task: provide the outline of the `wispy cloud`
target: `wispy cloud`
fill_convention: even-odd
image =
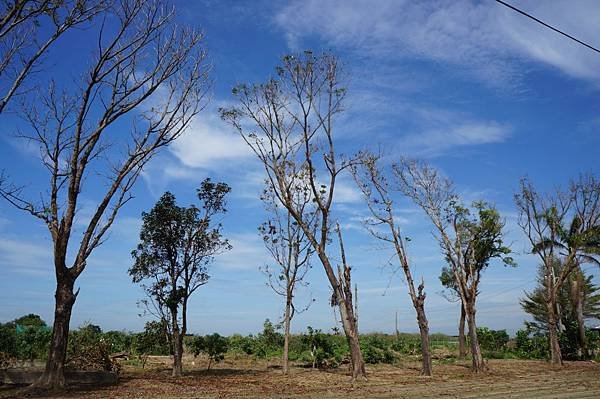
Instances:
[[[49,275],[53,272],[52,263],[52,246],[48,243],[43,244],[29,242],[7,238],[0,238],[0,268],[2,268],[4,273],[13,272],[34,275]]]
[[[304,39],[313,36],[322,38],[334,45],[350,49],[366,56],[420,59],[451,64],[470,72],[492,85],[504,84],[513,80],[523,73],[522,63],[532,61],[551,66],[570,76],[596,82],[600,81],[600,59],[591,51],[497,4],[464,0],[424,1],[378,1],[375,7],[372,1],[361,0],[340,2],[332,0],[308,0],[293,2],[283,7],[275,17],[275,22],[285,33],[291,47],[298,47]],[[576,7],[569,1],[542,2],[530,1],[520,2],[519,6],[539,17],[581,38],[592,42],[600,36],[600,10],[594,0],[579,1]]]

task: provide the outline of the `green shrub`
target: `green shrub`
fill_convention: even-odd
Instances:
[[[509,336],[505,330],[491,330],[486,327],[477,328],[477,336],[482,350],[492,352],[501,352],[507,350],[507,344],[509,340]]]
[[[384,363],[391,364],[396,361],[397,357],[393,350],[391,349],[392,343],[385,336],[377,334],[372,334],[361,337],[360,343],[361,349],[365,362],[371,364]]]
[[[216,333],[211,335],[201,336],[196,336],[190,343],[190,347],[195,357],[202,353],[206,354],[209,358],[208,370],[210,368],[212,361],[218,362],[224,359],[224,356],[228,349],[228,339]]]

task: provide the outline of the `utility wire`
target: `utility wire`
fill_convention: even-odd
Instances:
[[[533,20],[554,31],[582,45],[600,54],[600,50],[572,36],[562,31],[527,13],[501,0],[495,0],[496,2],[509,8]]]

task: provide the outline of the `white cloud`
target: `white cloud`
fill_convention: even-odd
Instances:
[[[257,270],[261,267],[270,262],[271,260],[257,232],[256,234],[246,233],[248,234],[233,234],[228,236],[230,242],[232,246],[231,250],[223,254],[219,255],[215,258],[215,266],[230,270],[252,269]]]
[[[52,247],[50,243],[40,244],[7,238],[0,238],[0,267],[4,269],[3,273],[11,272],[35,275],[49,275],[53,272],[52,251]]]
[[[274,21],[286,34],[290,46],[297,48],[303,39],[312,36],[319,36],[334,45],[353,50],[362,55],[381,57],[423,59],[453,64],[473,72],[488,83],[495,85],[512,81],[523,72],[519,65],[523,60],[534,61],[551,66],[570,76],[595,81],[600,81],[600,58],[592,51],[496,3],[461,0],[430,1],[424,2],[389,0],[376,2],[361,0],[340,2],[332,0],[308,0],[292,2],[279,11]],[[562,1],[547,2],[529,1],[518,2],[517,6],[585,41],[594,43],[600,35],[600,9],[594,0],[576,2]]]
[[[187,167],[198,168],[212,168],[223,162],[231,162],[244,160],[253,155],[248,147],[238,135],[233,132],[231,128],[221,121],[216,113],[203,112],[191,124],[187,132],[174,142],[170,148],[172,153]],[[186,172],[180,169],[170,170],[177,176]]]
[[[474,122],[464,123],[451,126],[436,128],[424,131],[418,134],[409,135],[399,142],[399,146],[402,151],[416,153],[422,156],[435,156],[444,153],[453,148],[504,142],[510,135],[510,128],[493,121],[476,121]]]

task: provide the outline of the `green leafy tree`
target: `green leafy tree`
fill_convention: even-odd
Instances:
[[[537,279],[538,285],[533,291],[525,293],[525,297],[520,300],[523,310],[531,316],[533,320],[525,323],[528,331],[546,336],[548,332],[548,310],[546,304],[547,280],[545,276],[545,267],[540,265]],[[572,286],[563,285],[557,294],[557,311],[559,319],[567,337],[575,337],[574,342],[583,356],[583,352],[579,325],[578,306],[579,298],[573,295]],[[582,283],[578,283],[582,294],[582,311],[584,320],[600,319],[600,287],[594,284],[593,277],[580,270],[581,275],[574,276]],[[560,275],[561,270],[564,266],[557,257],[553,264],[555,275]],[[564,356],[566,351],[561,346],[561,351]]]
[[[175,196],[168,192],[163,195],[150,212],[142,214],[143,223],[140,235],[140,244],[132,253],[134,264],[129,271],[134,283],[140,283],[149,299],[142,301],[148,311],[160,319],[168,322],[169,335],[173,349],[173,376],[180,376],[182,372],[183,340],[187,330],[187,309],[189,298],[200,287],[209,281],[208,267],[216,255],[231,248],[227,239],[223,238],[220,223],[214,223],[213,218],[217,215],[226,212],[226,196],[231,189],[226,183],[214,183],[209,179],[205,179],[196,193],[202,206],[181,207],[177,205]]]
[[[600,252],[600,183],[593,174],[581,175],[578,180],[571,182],[568,191],[559,190],[548,195],[538,192],[528,178],[522,178],[519,191],[515,196],[515,202],[519,211],[519,224],[525,233],[531,245],[531,252],[539,256],[545,269],[544,271],[546,291],[544,295],[547,309],[548,331],[551,359],[552,363],[558,365],[562,364],[561,351],[559,340],[560,321],[558,297],[564,284],[571,280],[572,294],[575,300],[580,340],[585,349],[586,345],[582,298],[584,281],[581,276],[581,265],[587,263],[599,264],[597,257]],[[554,265],[558,256],[563,266],[557,275]]]
[[[191,342],[191,348],[194,356],[198,356],[201,352],[207,355],[209,359],[207,370],[210,370],[212,362],[219,362],[224,359],[224,356],[228,349],[228,339],[216,333],[212,334],[213,335],[199,336],[195,337]]]

